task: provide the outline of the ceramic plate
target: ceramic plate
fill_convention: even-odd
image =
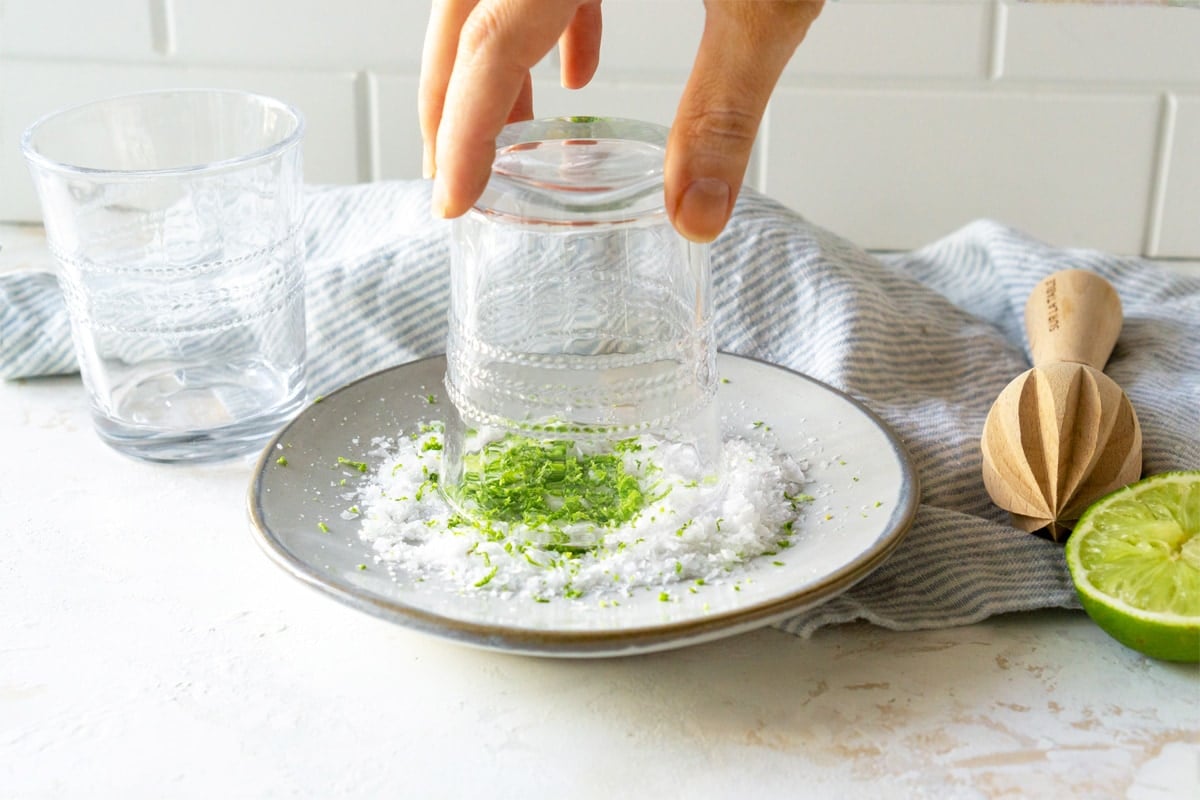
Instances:
[[[392,576],[374,565],[373,550],[360,538],[358,520],[341,518],[354,482],[370,477],[337,466],[338,457],[378,466],[372,440],[412,431],[436,417],[436,403],[446,403],[442,388],[445,360],[439,356],[395,367],[358,380],[310,405],[270,443],[256,466],[248,497],[254,532],[270,558],[296,577],[348,605],[405,626],[467,644],[511,652],[555,656],[612,656],[666,649],[719,638],[777,622],[843,592],[874,570],[901,541],[915,514],[919,494],[915,474],[898,440],[877,417],[845,394],[796,372],[751,359],[721,353],[717,362],[722,376],[718,397],[725,437],[744,436],[757,424],[769,428],[777,446],[804,464],[809,482],[803,490],[817,499],[802,505],[791,547],[778,556],[763,556],[745,565],[737,581],[706,586],[671,603],[660,602],[657,591],[638,592],[613,607],[582,598],[538,603]]]

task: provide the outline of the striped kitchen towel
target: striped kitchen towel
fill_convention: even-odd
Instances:
[[[1129,395],[1143,426],[1146,473],[1200,466],[1200,281],[1141,260],[1090,251],[1054,249],[994,222],[978,221],[921,250],[877,258],[757,193],[745,189],[729,227],[712,250],[719,348],[791,367],[851,394],[886,420],[904,443],[922,480],[922,498],[912,530],[886,563],[851,590],[778,626],[804,637],[824,625],[861,619],[896,630],[962,625],[1002,612],[1077,605],[1059,546],[1008,527],[1005,514],[991,503],[982,485],[979,438],[987,410],[1005,385],[1029,366],[1021,319],[1026,298],[1038,280],[1059,268],[1083,268],[1100,274],[1117,286],[1127,319],[1107,372]],[[425,181],[310,189],[306,225],[311,393],[320,394],[373,371],[445,350],[448,262],[446,223],[431,220]],[[55,282],[45,274],[0,275],[0,375],[7,378],[72,371],[74,367],[65,310]]]

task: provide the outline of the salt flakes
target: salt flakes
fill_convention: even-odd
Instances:
[[[656,499],[627,524],[603,530],[599,545],[583,552],[564,552],[529,542],[529,532],[512,529],[505,541],[494,541],[455,512],[430,477],[440,471],[440,425],[423,425],[417,434],[372,442],[383,463],[365,480],[356,496],[363,540],[371,545],[380,564],[414,582],[433,580],[463,592],[490,592],[506,597],[546,601],[557,598],[598,598],[603,603],[640,589],[676,589],[736,580],[736,568],[760,556],[786,557],[778,553],[791,544],[797,501],[805,477],[800,463],[761,440],[732,439],[724,442],[719,480],[696,480],[691,449],[643,436],[637,459],[627,454],[626,469],[643,475],[652,460]]]

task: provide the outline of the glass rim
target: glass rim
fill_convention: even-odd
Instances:
[[[484,191],[465,216],[487,219],[511,224],[573,229],[582,227],[626,225],[665,215],[665,158],[670,129],[662,125],[634,118],[601,116],[555,116],[522,120],[505,125],[496,139],[494,161]],[[582,185],[553,180],[543,172],[505,169],[500,159],[549,144],[571,146],[604,145],[638,149],[644,159],[652,153],[651,168],[622,173],[611,173],[597,183]]]
[[[547,117],[536,117],[506,124],[496,138],[496,151],[523,143],[575,139],[613,139],[639,142],[665,148],[670,131],[668,127],[644,120],[629,117],[611,116],[562,115]]]
[[[81,174],[133,179],[221,171],[269,159],[299,144],[302,140],[306,130],[306,119],[298,108],[275,97],[245,90],[197,87],[151,90],[118,94],[66,106],[48,112],[27,126],[20,137],[21,151],[27,162],[40,168],[63,174]],[[33,140],[44,126],[63,116],[89,108],[134,99],[189,94],[194,95],[231,96],[257,101],[263,105],[283,111],[294,120],[294,126],[287,136],[267,146],[236,156],[209,162],[151,169],[119,169],[92,167],[68,163],[50,157],[36,149]]]

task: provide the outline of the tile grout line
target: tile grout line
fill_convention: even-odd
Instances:
[[[153,49],[161,55],[170,56],[176,54],[176,46],[174,0],[149,0],[149,9]]]
[[[357,162],[358,180],[364,182],[373,182],[380,180],[381,172],[380,139],[378,105],[378,85],[376,76],[369,70],[360,70],[355,77],[355,90]]]
[[[767,170],[770,145],[770,122],[772,105],[770,100],[765,108],[756,139],[752,148],[751,156],[753,165],[753,178],[751,184],[756,190],[765,195],[768,190]]]
[[[1007,5],[1001,0],[993,0],[992,5],[990,40],[990,50],[988,60],[988,80],[995,81],[1003,77],[1005,64],[1005,53],[1007,34]]]
[[[1160,96],[1160,108],[1157,143],[1150,189],[1150,194],[1143,238],[1142,255],[1146,257],[1158,257],[1161,244],[1162,224],[1166,201],[1166,194],[1173,148],[1174,133],[1178,104],[1178,100],[1173,92],[1167,91]]]

